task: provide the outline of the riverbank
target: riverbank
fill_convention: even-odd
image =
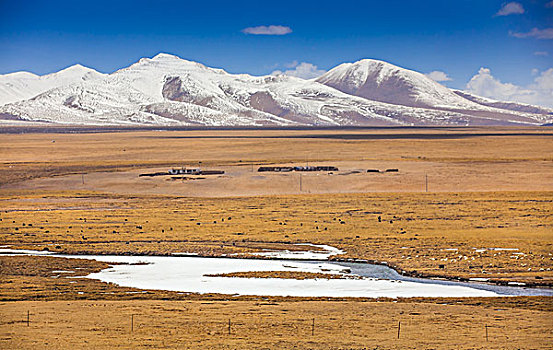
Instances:
[[[123,287],[136,288],[145,293],[154,290],[175,292],[188,295],[196,294],[207,295],[214,294],[240,296],[256,296],[356,298],[443,297],[542,296],[553,296],[553,290],[545,288],[532,288],[516,286],[503,287],[486,284],[482,282],[455,282],[405,277],[388,267],[364,263],[338,263],[326,261],[262,259],[222,258],[209,258],[193,256],[165,256],[61,255],[35,251],[16,251],[8,249],[1,249],[0,261],[3,278],[15,277],[13,281],[6,282],[8,286],[17,280],[17,275],[44,277],[71,284],[77,283],[75,278],[91,279]],[[313,252],[305,252],[303,256],[311,256]],[[327,252],[336,251],[331,247],[327,247]],[[82,267],[79,261],[87,262]]]
[[[345,348],[349,349],[419,347],[470,349],[483,347],[487,349],[522,348],[547,349],[553,338],[550,321],[553,314],[553,304],[550,297],[482,298],[320,298],[242,296],[215,294],[197,294],[128,288],[82,277],[105,268],[107,263],[92,260],[59,258],[50,256],[2,256],[0,260],[2,274],[0,291],[3,316],[0,325],[0,346],[6,348],[33,349],[60,348],[184,348],[193,349],[220,348],[222,344],[237,349],[261,348],[282,349],[297,347],[314,349]],[[74,272],[75,278],[67,278],[69,270]]]
[[[535,286],[550,286],[553,280],[552,229],[551,211],[553,200],[553,192],[354,194],[315,195],[221,198],[184,198],[171,196],[113,195],[95,192],[54,192],[37,190],[32,193],[0,193],[0,200],[3,210],[0,214],[0,243],[16,249],[47,250],[64,254],[115,255],[170,255],[181,252],[204,256],[227,256],[248,257],[255,253],[285,250],[298,251],[310,249],[297,243],[327,244],[343,250],[346,254],[336,255],[332,259],[360,259],[390,266],[405,275],[466,280],[475,279],[504,284],[515,282]]]

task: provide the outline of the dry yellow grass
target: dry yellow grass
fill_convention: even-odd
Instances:
[[[552,214],[553,192],[483,192],[479,193],[423,193],[393,194],[389,193],[279,196],[236,198],[189,198],[103,195],[97,193],[19,194],[0,197],[4,211],[0,216],[0,243],[22,248],[43,249],[67,253],[132,254],[170,254],[176,252],[191,252],[206,256],[257,251],[264,249],[290,249],[294,243],[330,244],[348,252],[344,257],[384,261],[401,270],[426,275],[470,278],[475,277],[549,285],[553,278],[553,225]]]
[[[361,279],[362,277],[356,275],[338,274],[313,273],[307,272],[280,271],[253,271],[249,272],[238,272],[230,273],[214,274],[204,275],[211,277],[245,278],[269,278],[292,279],[300,280],[309,279]]]
[[[346,251],[345,257],[384,261],[400,270],[430,276],[489,278],[499,282],[514,281],[550,285],[553,279],[553,138],[547,128],[438,128],[434,129],[398,129],[132,132],[77,134],[1,134],[0,151],[0,245],[74,253],[163,254],[194,252],[207,256],[275,249],[300,249],[294,243],[330,244]],[[0,262],[0,298],[5,301],[1,306],[0,348],[262,348],[363,349],[422,348],[459,349],[549,348],[552,341],[551,298],[402,299],[391,301],[300,299],[195,295],[158,291],[140,291],[81,278],[66,279],[51,271],[69,268],[77,262],[51,258],[1,257]],[[223,168],[227,173],[223,177],[185,182],[138,178],[141,172],[183,165],[196,166],[200,160],[203,167]],[[303,192],[298,191],[298,174],[252,174],[252,164],[303,164],[307,161],[340,166],[342,175],[305,175]],[[354,174],[352,170],[370,168],[400,168],[399,174]],[[101,268],[103,264],[79,262],[86,272]],[[134,332],[129,334],[129,314],[137,314]],[[316,337],[310,337],[312,317],[317,319]],[[424,174],[428,174],[430,193],[424,193]],[[226,334],[228,318],[233,318],[232,335]],[[31,326],[24,325],[27,310],[31,310]],[[397,324],[402,321],[402,337],[397,341]],[[489,342],[485,342],[485,324],[490,325]],[[488,248],[507,248],[519,250],[492,250]]]
[[[369,186],[351,189],[369,192],[403,187],[410,191],[421,191],[424,187],[424,174],[429,173],[433,190],[449,191],[486,190],[551,190],[553,186],[552,166],[553,138],[546,128],[506,129],[488,128],[428,129],[280,130],[256,131],[201,131],[133,132],[86,134],[4,134],[0,141],[0,185],[37,177],[86,172],[124,170],[158,166],[185,165],[196,166],[200,160],[206,166],[241,165],[243,169],[250,170],[249,164],[282,163],[303,163],[307,161],[346,162],[345,166],[362,167],[394,167],[407,170],[407,180],[414,183],[409,186],[400,182],[381,181]],[[123,182],[118,191],[130,190],[139,191],[150,190],[149,186]],[[243,194],[248,194],[248,187],[238,182],[233,182],[227,185],[239,186]],[[80,176],[73,182],[61,183],[62,189],[79,184]],[[114,182],[104,178],[103,189],[109,189],[105,182]],[[360,181],[356,176],[350,181]]]
[[[109,349],[165,348],[214,349],[395,349],[401,348],[442,349],[549,349],[553,340],[551,325],[551,311],[528,310],[507,305],[468,305],[389,302],[329,301],[280,302],[261,301],[133,301],[20,302],[0,304],[5,315],[0,324],[0,347],[15,349],[78,349],[82,348]],[[26,325],[27,311],[30,311],[30,326]],[[401,325],[400,339],[397,338],[399,321]],[[316,325],[312,336],[313,318]],[[486,341],[486,324],[488,328],[488,341]],[[231,319],[230,336],[228,326]]]

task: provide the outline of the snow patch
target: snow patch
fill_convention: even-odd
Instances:
[[[328,260],[330,256],[344,254],[345,252],[337,248],[330,246],[326,245],[306,244],[295,244],[301,246],[310,246],[315,247],[320,249],[313,252],[313,250],[307,251],[296,251],[284,250],[264,252],[260,252],[252,253],[252,255],[275,258],[279,259],[308,260]]]

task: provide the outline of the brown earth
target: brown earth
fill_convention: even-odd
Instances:
[[[160,194],[205,197],[266,195],[272,194],[359,192],[420,192],[426,190],[425,181],[428,174],[428,191],[474,191],[553,190],[553,137],[548,128],[504,129],[490,128],[469,128],[312,130],[130,132],[81,134],[7,134],[0,141],[0,184],[1,188],[54,190],[65,189],[88,190],[130,194]],[[204,168],[221,168],[227,172],[224,176],[189,182],[171,181],[166,178],[138,178],[139,173],[167,169],[172,166],[200,166]],[[342,171],[334,174],[304,174],[302,192],[299,186],[299,174],[259,174],[251,171],[262,164],[303,165],[307,163],[338,165]],[[379,174],[362,172],[367,169],[383,170],[396,167],[400,172],[393,174]],[[20,181],[34,178],[44,178],[36,181]]]
[[[329,244],[348,252],[343,258],[357,258],[386,263],[405,273],[454,278],[488,278],[493,281],[549,285],[553,282],[553,135],[548,128],[445,128],[415,129],[382,129],[322,130],[290,130],[142,131],[111,133],[46,133],[17,134],[7,129],[0,139],[0,245],[72,253],[121,254],[167,254],[189,252],[207,256],[284,249],[311,249],[295,243]],[[315,349],[460,348],[549,348],[552,341],[551,297],[369,300],[353,299],[239,297],[135,290],[81,277],[106,265],[102,263],[45,257],[8,257],[0,257],[0,348],[139,348],[311,348]],[[201,161],[201,168],[225,170],[225,175],[191,181],[170,180],[165,177],[139,178],[138,174],[183,166],[197,167]],[[302,165],[337,165],[339,173],[302,174],[300,191],[298,174],[259,174],[251,170],[263,164]],[[367,173],[363,170],[397,168],[399,173]],[[137,315],[134,332],[129,334],[129,314]],[[315,337],[310,338],[312,317],[316,319]],[[397,341],[397,324],[401,320],[402,336]],[[24,323],[28,309],[32,315],[29,327]],[[226,329],[229,317],[233,324],[230,337]],[[485,324],[490,325],[488,343],[485,338]]]

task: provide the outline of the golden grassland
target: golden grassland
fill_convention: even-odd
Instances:
[[[275,301],[269,300],[247,301],[197,301],[193,300],[181,301],[137,300],[132,302],[99,300],[95,301],[65,301],[0,303],[5,315],[0,322],[0,345],[4,348],[49,348],[53,349],[108,348],[133,349],[137,348],[240,349],[392,349],[408,348],[443,349],[549,349],[553,339],[551,327],[551,312],[508,306],[441,304],[385,301],[381,302],[349,301]],[[398,326],[402,327],[398,340]],[[27,327],[27,311],[30,321]]]
[[[21,248],[55,251],[70,254],[171,254],[177,252],[195,253],[204,256],[217,256],[223,254],[243,254],[270,249],[308,249],[290,245],[298,243],[329,244],[348,252],[339,258],[365,259],[382,262],[411,274],[469,278],[487,278],[498,281],[515,281],[533,284],[551,284],[553,279],[553,221],[552,214],[553,192],[482,192],[478,193],[339,194],[225,198],[192,198],[123,196],[92,193],[64,193],[3,195],[0,200],[5,211],[0,214],[0,244]]]
[[[250,253],[271,249],[310,249],[294,243],[330,244],[348,252],[340,258],[364,259],[389,265],[408,274],[454,278],[486,278],[499,283],[516,282],[550,286],[553,281],[553,141],[548,128],[435,128],[421,129],[149,131],[109,133],[76,133],[1,134],[0,141],[0,245],[77,254],[170,254],[184,251],[210,257],[235,253],[248,258]],[[86,274],[107,267],[104,263],[47,257],[0,256],[0,348],[210,348],[327,349],[458,348],[462,349],[549,348],[553,339],[551,297],[428,299],[355,299],[243,297],[139,290],[82,278]],[[225,169],[225,176],[185,182],[160,178],[140,179],[138,173],[178,166],[197,166],[201,160],[203,167]],[[257,174],[250,169],[263,164],[303,164],[307,162],[340,166],[341,172],[331,175],[305,174],[302,192],[298,187],[298,174]],[[354,171],[369,168],[399,168],[399,174],[362,174]],[[311,319],[316,318],[315,336],[311,336]],[[425,192],[424,176],[428,176],[430,192]],[[397,325],[401,320],[401,338],[397,340]],[[131,334],[129,317],[136,314]],[[490,325],[488,342],[485,338],[485,325]],[[32,321],[28,327],[25,322],[28,310]],[[233,320],[229,336],[228,319]]]
[[[553,158],[553,141],[548,128],[499,129],[495,128],[436,128],[432,129],[277,130],[207,131],[178,131],[71,134],[4,134],[0,140],[0,185],[45,176],[98,171],[112,171],[161,166],[182,165],[197,165],[200,160],[204,166],[210,166],[276,163],[304,163],[308,161],[377,161],[392,165],[414,162],[423,168],[428,164],[436,163],[443,165],[432,172],[438,174],[446,170],[448,166],[462,163],[473,165],[458,170],[468,176],[475,171],[509,164],[513,167],[523,163],[525,169],[539,168],[538,175],[524,174],[525,179],[518,178],[518,190],[525,190],[525,186],[535,186],[537,182],[551,189],[553,182],[540,167],[551,165]],[[490,170],[491,178],[486,177],[479,180],[497,191],[501,185],[503,176],[510,172],[506,167],[499,171]],[[514,173],[523,171],[518,167]]]

